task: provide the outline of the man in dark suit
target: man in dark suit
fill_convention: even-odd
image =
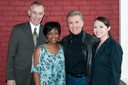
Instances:
[[[7,70],[6,75],[7,85],[34,85],[34,82],[33,77],[31,73],[32,55],[34,51],[35,47],[45,42],[45,38],[43,34],[43,26],[40,24],[42,19],[44,15],[44,6],[39,2],[35,1],[30,5],[30,9],[28,11],[28,15],[29,13],[30,20],[29,22],[16,25],[14,27],[12,31],[8,47]],[[36,46],[34,46],[34,42],[33,37],[34,28],[36,28],[37,37],[37,41]]]

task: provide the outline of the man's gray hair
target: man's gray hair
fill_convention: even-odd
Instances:
[[[30,8],[31,11],[33,5],[42,6],[44,7],[42,3],[38,1],[33,1],[35,2],[31,3]]]
[[[80,15],[81,20],[83,20],[83,16],[82,13],[76,10],[73,10],[69,12],[66,17],[66,19],[67,21],[69,17],[78,15],[79,17]]]

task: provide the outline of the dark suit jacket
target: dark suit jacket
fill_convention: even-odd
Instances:
[[[34,47],[33,36],[32,35],[31,28],[29,22],[26,23],[15,25],[12,31],[9,43],[8,50],[8,54],[7,65],[6,80],[16,80],[16,85],[34,85],[30,83],[34,82],[33,81],[32,78],[31,69],[32,59],[32,55],[34,51],[35,48]],[[37,40],[37,45],[39,45],[45,42],[45,38],[43,34],[43,27],[41,24],[40,28],[39,37]]]
[[[119,83],[121,72],[122,55],[123,54],[121,46],[110,36],[101,46],[97,51],[97,52],[94,57],[93,60],[93,65],[92,70],[93,68],[92,77],[92,85],[119,85]]]

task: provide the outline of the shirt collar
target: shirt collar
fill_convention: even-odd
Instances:
[[[30,20],[30,24],[32,33],[34,32],[34,28],[37,28],[36,33],[37,31],[38,36],[39,34],[40,24],[36,26],[34,25],[33,24]]]

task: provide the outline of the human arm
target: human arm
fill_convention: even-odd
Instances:
[[[15,67],[13,66],[15,66],[14,61],[15,63],[14,59],[15,61],[15,56],[17,55],[18,43],[18,35],[19,35],[18,31],[16,27],[14,27],[11,33],[11,36],[9,41],[8,48],[7,61],[7,66],[6,75],[7,85],[11,85],[12,82],[13,84],[12,85],[14,84],[15,85],[14,83],[15,79],[15,74],[14,76],[15,72],[14,74]]]
[[[41,48],[39,47],[38,46],[34,53],[34,67],[36,67],[38,65],[39,61],[39,56]],[[34,79],[35,85],[40,85],[40,77],[39,73],[35,72],[34,73]]]
[[[111,67],[112,73],[111,78],[110,85],[119,85],[120,78],[121,72],[122,56],[123,54],[121,46],[118,44],[116,43],[112,46],[111,51]]]

